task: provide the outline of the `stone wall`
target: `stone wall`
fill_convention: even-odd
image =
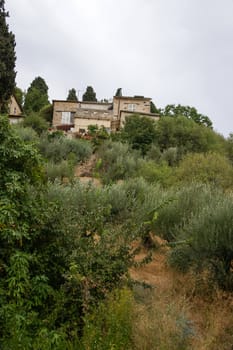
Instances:
[[[110,132],[111,127],[111,123],[113,115],[112,111],[108,111],[90,110],[79,109],[76,114],[75,119],[75,125],[74,130],[77,132],[83,131],[83,130],[87,131],[89,125],[96,125],[100,127],[102,126],[109,130]]]
[[[80,102],[80,106],[79,107],[83,109],[100,110],[109,110],[110,107],[111,109],[112,103],[108,103],[94,102]]]
[[[113,106],[113,112],[114,116],[120,117],[120,112],[123,111],[132,111],[136,113],[150,113],[150,103],[151,99],[149,98],[143,98],[125,97],[114,97]],[[134,110],[130,109],[128,108],[134,108]]]
[[[79,107],[79,103],[76,101],[53,101],[53,126],[55,127],[62,124],[62,112],[74,112],[76,113]]]

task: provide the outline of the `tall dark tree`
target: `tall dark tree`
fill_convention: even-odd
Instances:
[[[24,107],[25,112],[28,114],[32,112],[38,112],[45,106],[49,104],[48,95],[48,87],[44,79],[40,77],[36,77],[32,82],[30,86],[27,91],[25,98]]]
[[[151,101],[150,104],[150,112],[153,113],[157,113],[158,115],[159,111],[156,107],[153,101]]]
[[[7,103],[10,97],[13,92],[15,85],[15,75],[16,77],[15,66],[16,57],[15,50],[15,37],[13,33],[9,31],[8,25],[6,22],[6,17],[10,16],[5,10],[5,0],[0,0],[0,113],[6,109]]]
[[[73,88],[69,90],[67,98],[67,101],[78,101],[78,96],[77,98],[76,90]]]
[[[85,93],[83,95],[83,101],[90,101],[97,102],[96,94],[94,90],[91,86],[88,86]]]
[[[122,95],[122,88],[118,88],[115,94],[116,97],[121,97]]]

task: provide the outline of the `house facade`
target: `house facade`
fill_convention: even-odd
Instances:
[[[124,124],[126,116],[134,114],[138,114],[152,118],[155,120],[159,119],[159,115],[150,113],[150,109],[151,99],[139,96],[132,97],[120,96],[114,96],[112,103],[92,102],[67,101],[61,100],[53,100],[53,127],[58,129],[63,127],[63,126],[69,129],[73,132],[81,133],[86,133],[89,125],[95,125],[106,128],[106,130],[110,132],[119,130]]]
[[[18,123],[24,119],[24,117],[22,114],[22,110],[14,95],[13,94],[10,98],[8,106],[9,110],[9,112],[8,116],[10,124],[14,124]]]

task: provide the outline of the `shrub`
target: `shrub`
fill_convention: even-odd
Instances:
[[[148,151],[146,155],[146,159],[151,160],[152,160],[158,163],[160,161],[161,157],[161,153],[160,149],[158,145],[153,143]]]
[[[164,208],[160,210],[158,218],[156,222],[156,228],[158,233],[164,238],[169,241],[172,241],[183,227],[188,223],[192,216],[196,215],[203,210],[207,203],[211,201],[217,201],[222,196],[219,192],[207,185],[191,183],[191,184],[184,185],[179,189],[173,188],[165,192],[166,197],[171,199],[170,203]]]
[[[222,288],[233,290],[233,273],[232,269],[233,253],[233,203],[232,196],[226,196],[222,194],[206,202],[202,209],[191,216],[189,221],[185,223],[185,224],[178,234],[177,231],[176,239],[181,242],[179,248],[172,251],[170,258],[175,266],[180,267],[179,256],[184,256],[188,251],[188,259],[184,259],[185,265],[188,260],[188,267],[191,265],[197,266],[200,270],[206,268],[211,270],[215,279]]]
[[[23,126],[26,127],[30,127],[34,129],[37,133],[37,134],[41,135],[44,131],[48,129],[48,123],[41,117],[37,114],[36,113],[32,113],[31,115],[26,117],[23,122]]]
[[[54,137],[51,135],[44,134],[41,138],[39,146],[40,150],[42,154],[46,159],[55,162],[53,163],[58,163],[64,160],[73,160],[75,164],[85,160],[92,154],[92,148],[91,144],[87,141],[78,139],[68,139],[64,136],[60,136]]]
[[[133,300],[132,293],[128,290],[125,289],[121,290],[117,290],[108,297],[106,301],[102,303],[89,315],[85,319],[84,334],[82,338],[82,342],[85,349],[107,350],[112,349],[120,350],[125,349],[129,349],[131,344],[132,324],[132,314]]]
[[[136,115],[128,116],[126,118],[124,127],[122,131],[122,138],[131,144],[132,148],[140,151],[142,155],[145,155],[150,148],[151,144],[156,141],[156,136],[155,123],[152,119],[135,114]]]
[[[63,160],[59,163],[55,163],[51,162],[51,161],[46,164],[45,165],[45,172],[47,179],[53,182],[57,179],[61,179],[60,180],[62,183],[65,179],[72,180],[74,177],[74,166],[71,162],[64,160]]]
[[[180,159],[181,155],[179,153],[179,149],[176,147],[171,147],[165,150],[164,151],[161,156],[161,160],[166,161],[169,166],[173,166],[177,165],[177,164]]]
[[[53,112],[53,105],[49,105],[51,104],[47,105],[43,107],[42,108],[39,112],[39,116],[42,118],[50,124],[52,124]]]
[[[23,141],[28,142],[32,142],[36,144],[40,143],[39,142],[39,137],[35,130],[33,128],[29,127],[24,127],[21,125],[15,125],[14,128],[16,133]]]
[[[140,168],[139,166],[138,174],[141,176],[150,183],[156,183],[161,185],[162,186],[166,187],[172,184],[172,179],[173,169],[166,164],[165,162],[158,164],[152,161],[146,161],[142,160],[140,163]]]
[[[219,153],[224,154],[225,150],[225,142],[224,137],[218,134],[211,129],[207,127],[202,125],[198,125],[194,120],[190,120],[183,116],[179,116],[177,117],[163,117],[158,121],[157,126],[157,141],[160,148],[162,150],[168,149],[170,147],[177,147],[185,153],[190,152],[210,152],[210,151]]]
[[[128,144],[124,144],[119,142],[114,142],[108,141],[103,144],[98,151],[98,155],[101,159],[101,166],[99,170],[103,179],[104,183],[109,183],[117,181],[117,180],[126,179],[136,175],[136,172],[138,168],[138,152],[133,152]]]
[[[220,188],[225,189],[233,189],[233,168],[229,161],[223,156],[217,153],[209,153],[207,154],[190,154],[185,157],[180,163],[175,173],[177,180],[183,183],[185,182],[187,183],[193,181],[204,183],[208,183]]]

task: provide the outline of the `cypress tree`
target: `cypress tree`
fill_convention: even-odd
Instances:
[[[67,98],[67,101],[78,101],[77,95],[76,94],[76,90],[73,88],[69,90]]]
[[[85,93],[83,95],[83,101],[90,101],[97,102],[96,94],[94,90],[91,86],[88,86]]]
[[[48,87],[45,81],[42,77],[36,77],[32,82],[30,86],[27,91],[25,98],[24,107],[25,113],[28,114],[32,112],[39,112],[43,107],[48,105],[49,104],[48,95]]]
[[[16,75],[15,68],[16,57],[15,50],[15,37],[13,33],[9,31],[9,27],[6,22],[6,18],[10,16],[5,10],[5,0],[0,0],[0,112],[6,111],[8,101],[10,97],[13,93],[15,85],[15,79]]]

